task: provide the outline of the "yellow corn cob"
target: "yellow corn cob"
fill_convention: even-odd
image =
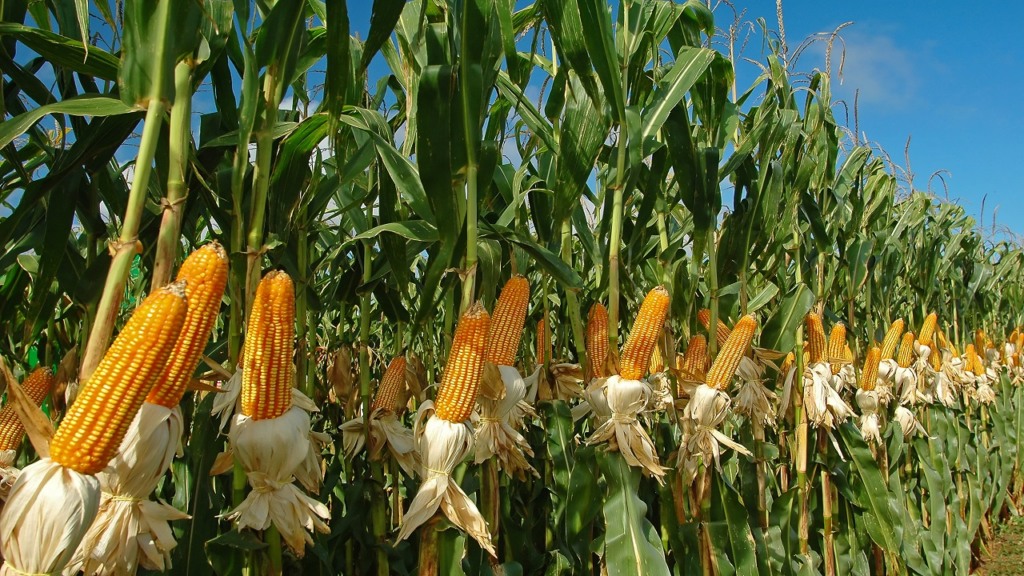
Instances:
[[[908,368],[913,361],[915,336],[913,332],[907,332],[904,335],[896,357],[898,365],[903,368]]]
[[[846,337],[846,326],[842,323],[836,323],[833,327],[830,333],[828,344],[828,356],[830,360],[838,360],[845,359]],[[830,362],[831,371],[834,375],[838,373],[842,366],[842,363]]]
[[[739,320],[717,356],[708,373],[706,382],[709,387],[721,390],[725,388],[735,374],[741,359],[746,353],[752,341],[754,333],[758,324],[752,315],[747,315]]]
[[[396,401],[401,390],[405,387],[406,369],[406,361],[404,356],[396,356],[389,364],[382,378],[371,406],[371,412],[379,409],[393,411],[396,409]]]
[[[793,367],[795,363],[795,356],[793,352],[789,352],[784,359],[779,371],[779,375],[784,378],[788,375],[789,372]]]
[[[983,329],[978,329],[975,333],[975,343],[976,353],[979,355],[984,355],[986,351],[987,347],[987,339],[985,333]]]
[[[704,382],[710,365],[710,360],[708,354],[707,340],[704,335],[699,334],[691,337],[683,358],[681,369],[685,374],[688,379]]]
[[[819,315],[815,313],[810,313],[805,317],[806,334],[808,349],[808,363],[812,364],[822,362],[826,359],[826,343],[824,331],[821,319]]]
[[[660,342],[657,342],[652,352],[649,368],[649,372],[653,374],[661,372],[664,370],[664,360],[662,355]]]
[[[25,432],[23,424],[11,404],[9,396],[8,404],[0,412],[0,450],[16,450],[21,444]],[[50,392],[54,382],[52,371],[46,367],[38,367],[22,382],[21,386],[27,397],[31,399],[38,407],[43,401]]]
[[[76,400],[68,410],[50,445],[51,459],[65,467],[87,475],[95,474],[103,470],[115,455],[130,424],[165,365],[174,347],[187,313],[184,284],[176,282],[152,293],[135,311],[87,381],[82,384]]]
[[[487,340],[487,348],[485,354],[486,361],[499,366],[513,366],[519,346],[529,302],[529,284],[525,277],[517,275],[510,278],[504,287],[495,305]]]
[[[216,319],[227,282],[228,270],[228,257],[218,242],[212,242],[196,250],[186,259],[178,273],[177,279],[186,281],[185,293],[188,303],[188,310],[184,325],[165,368],[147,397],[147,402],[172,408],[179,403],[197,366]]]
[[[460,320],[456,329],[448,362],[444,369],[442,380],[435,402],[435,416],[453,423],[460,423],[469,419],[475,403],[483,369],[486,338],[491,320],[487,312],[480,303],[476,303],[466,311]]]
[[[609,342],[608,335],[608,315],[605,306],[600,303],[596,303],[589,309],[586,338],[586,344],[587,354],[593,376],[599,378],[608,376],[607,369],[607,362]]]
[[[966,346],[965,353],[965,357],[967,368],[976,375],[980,375],[984,372],[978,372],[977,367],[979,358],[976,352],[975,344],[970,343]]]
[[[942,354],[940,350],[933,348],[931,353],[929,359],[930,364],[935,371],[941,370],[942,364]]]
[[[623,379],[632,380],[638,380],[646,374],[654,348],[661,333],[662,328],[669,309],[670,297],[667,291],[663,287],[659,286],[649,292],[645,298],[622,351],[620,362],[620,375]]]
[[[881,358],[881,349],[875,345],[869,349],[865,357],[865,361],[861,376],[861,388],[866,391],[873,391],[875,388],[879,365]]]
[[[931,346],[937,323],[937,317],[936,313],[932,312],[926,318],[923,323],[918,339],[919,343],[925,346]]]
[[[892,323],[884,338],[881,348],[881,360],[893,359],[904,330],[905,324],[903,319],[898,319]]]
[[[730,334],[730,330],[726,324],[719,318],[717,323],[716,338],[717,345],[720,349],[724,345]],[[698,320],[705,329],[710,333],[710,319],[711,315],[710,310],[705,308],[698,311],[697,315]]]
[[[1007,341],[1012,344],[1016,345],[1017,342],[1019,337],[1019,333],[1018,329],[1015,328],[1011,333]]]
[[[1017,350],[1021,350],[1021,348],[1024,348],[1024,329],[1018,329],[1018,337],[1016,341]]]
[[[293,283],[289,275],[281,271],[271,271],[265,275],[259,284],[254,298],[245,336],[245,347],[247,352],[242,363],[242,414],[255,420],[272,419],[283,415],[291,406],[295,320],[295,299]]]
[[[547,332],[546,320],[542,317],[537,323],[536,336],[536,361],[538,365],[548,363],[551,359],[551,346]]]

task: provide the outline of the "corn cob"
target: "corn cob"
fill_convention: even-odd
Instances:
[[[937,349],[933,349],[929,357],[930,364],[935,371],[940,371],[942,366],[942,355],[941,351]]]
[[[932,312],[926,318],[923,323],[918,339],[919,343],[925,346],[931,346],[937,323],[937,317],[936,313]]]
[[[724,345],[730,334],[730,330],[726,324],[719,318],[717,323],[716,338],[717,345],[720,349]],[[697,314],[698,320],[705,329],[710,333],[710,320],[711,314],[709,309],[704,308],[704,309],[699,310]]]
[[[196,250],[186,259],[178,273],[177,279],[186,281],[185,294],[189,305],[185,323],[165,368],[157,380],[145,401],[169,408],[176,406],[180,401],[203,352],[217,316],[227,282],[228,260],[226,253],[218,242],[212,242]]]
[[[810,364],[818,363],[824,361],[826,356],[826,343],[824,331],[821,319],[819,315],[815,313],[809,313],[805,319],[805,323],[807,332],[808,358]]]
[[[645,298],[622,351],[620,363],[620,376],[627,380],[638,380],[646,374],[655,347],[669,309],[670,298],[668,293],[663,287],[659,286],[649,292]]]
[[[537,323],[536,336],[536,364],[541,365],[550,362],[551,358],[551,346],[547,332],[546,320],[542,317]]]
[[[828,356],[830,360],[840,360],[845,359],[846,337],[846,326],[842,323],[836,323],[833,327],[830,333],[828,344]],[[843,364],[836,362],[831,362],[830,367],[833,375],[838,374]]]
[[[486,338],[491,320],[487,312],[480,303],[476,303],[465,312],[460,320],[456,329],[448,362],[444,369],[442,380],[435,402],[435,416],[456,424],[469,420],[475,403],[483,369]]]
[[[907,368],[912,364],[913,360],[915,336],[913,332],[908,332],[903,335],[903,338],[897,354],[897,362],[900,367]]]
[[[86,475],[95,474],[103,470],[115,455],[129,426],[166,363],[174,347],[187,313],[184,282],[175,282],[151,294],[132,315],[91,376],[81,387],[77,397],[51,441],[51,459],[58,464]]]
[[[588,359],[593,376],[599,378],[608,376],[607,371],[607,362],[609,342],[608,337],[608,316],[606,308],[600,303],[594,303],[588,313],[588,318],[586,340],[586,346]]]
[[[986,352],[987,348],[987,339],[985,333],[983,329],[977,329],[975,332],[975,343],[976,353],[980,356],[984,356]]]
[[[655,374],[663,371],[665,366],[664,363],[664,359],[661,351],[660,337],[652,352],[649,369],[649,373]]]
[[[242,414],[255,420],[272,419],[283,415],[291,406],[295,320],[295,298],[292,280],[284,271],[270,271],[259,283],[253,302],[245,337],[246,354],[242,364]]]
[[[793,367],[795,363],[795,356],[793,352],[789,352],[784,359],[782,364],[779,370],[779,375],[784,378],[788,375],[789,372]]]
[[[881,348],[881,359],[884,360],[894,358],[896,351],[901,339],[904,330],[905,324],[903,319],[898,319],[892,323],[885,336]]]
[[[875,345],[869,349],[865,357],[865,361],[861,376],[861,389],[868,391],[872,391],[875,389],[879,365],[881,358],[881,349]]]
[[[485,354],[486,361],[499,366],[513,366],[519,346],[529,302],[529,284],[525,277],[517,275],[510,278],[504,287],[495,305],[487,338],[487,348]]]
[[[7,450],[16,450],[21,444],[25,431],[24,427],[13,406],[9,403],[0,412],[0,451]],[[41,405],[43,401],[50,392],[54,382],[52,371],[46,367],[38,367],[20,384],[27,397],[31,399],[36,406]]]
[[[706,378],[707,372],[710,366],[707,343],[705,336],[699,334],[691,337],[683,358],[683,362],[681,368],[688,378],[694,380],[703,382]]]
[[[752,341],[754,333],[758,324],[752,315],[747,315],[740,319],[732,331],[708,372],[706,384],[712,388],[723,390],[734,376],[741,359],[746,353]]]
[[[401,390],[405,387],[406,369],[406,361],[404,356],[396,356],[389,364],[382,378],[371,406],[371,412],[375,411],[379,409],[393,411],[397,408],[396,401]]]
[[[971,373],[974,373],[974,368],[977,356],[975,347],[974,343],[968,343],[965,348],[964,357],[966,365],[966,369],[971,371]]]

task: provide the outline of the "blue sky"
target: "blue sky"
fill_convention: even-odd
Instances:
[[[1024,235],[1024,202],[1017,199],[1022,187],[1018,178],[1018,136],[1024,128],[1024,115],[1016,105],[1017,95],[1024,93],[1024,51],[1016,29],[1024,17],[1024,2],[983,2],[970,4],[951,0],[898,2],[874,0],[784,0],[785,32],[791,55],[810,35],[829,32],[849,21],[833,51],[833,97],[849,102],[851,129],[854,94],[859,90],[859,134],[887,151],[899,165],[905,165],[905,147],[910,137],[910,162],[916,189],[927,190],[961,204],[980,222],[984,203],[984,226],[990,230],[994,211],[997,225]],[[748,23],[764,17],[771,31],[777,30],[776,7],[774,0],[736,1],[734,7]],[[805,49],[793,67],[802,72],[824,67],[824,43],[818,42]],[[370,2],[349,2],[353,32],[365,37],[370,17]],[[752,29],[743,57],[762,60],[760,31]],[[753,81],[757,72],[752,65],[740,65],[738,75],[741,91]],[[716,7],[716,25],[728,28],[734,13],[722,3]],[[837,73],[842,46],[846,47],[841,78]],[[938,171],[947,185],[931,176]]]
[[[833,79],[834,97],[852,102],[855,91],[859,89],[859,126],[861,134],[878,143],[902,165],[906,141],[911,136],[910,159],[917,189],[927,189],[932,173],[943,169],[949,198],[963,205],[978,219],[985,199],[985,228],[991,227],[994,209],[997,224],[1024,234],[1024,202],[1018,199],[1022,186],[1016,175],[1020,154],[1017,144],[1024,122],[1017,100],[1024,89],[1024,48],[1018,38],[1024,5],[1016,2],[905,2],[812,0],[784,0],[786,38],[791,51],[812,33],[827,32],[846,22],[854,22],[840,33],[845,41],[846,58],[842,78]],[[737,2],[737,10],[747,9],[745,19],[765,18],[776,29],[775,1]],[[823,44],[807,50],[796,63],[802,71],[824,66]],[[732,14],[725,5],[716,11],[716,24],[727,27]],[[761,47],[756,36],[748,46],[746,55],[757,59]],[[938,179],[932,179],[932,190],[941,197],[947,195]],[[837,67],[838,54],[833,52],[833,71]]]
[[[949,189],[947,198],[962,204],[980,221],[984,202],[984,227],[990,229],[994,211],[997,224],[1024,235],[1024,202],[1018,201],[1017,136],[1024,127],[1024,116],[1016,105],[1016,97],[1024,91],[1024,74],[1017,72],[1024,63],[1024,52],[1014,29],[1024,17],[1024,4],[987,2],[970,5],[946,0],[931,2],[904,2],[813,0],[784,0],[787,43],[793,53],[805,39],[817,33],[827,33],[848,21],[834,50],[833,69],[837,74],[841,48],[846,47],[842,75],[833,79],[834,98],[849,101],[851,111],[855,92],[859,90],[859,131],[862,137],[876,143],[903,165],[907,138],[911,137],[910,158],[917,189],[930,189],[942,198],[947,196],[940,180],[930,176],[940,171]],[[777,28],[774,0],[736,1],[735,8],[747,23],[764,17],[772,31]],[[369,26],[371,1],[349,1],[352,32],[364,38]],[[810,45],[794,64],[794,70],[807,71],[824,67],[824,42]],[[752,28],[743,57],[763,61],[760,31]],[[756,76],[756,69],[747,63],[739,66],[739,89],[744,90]],[[213,106],[211,92],[202,89],[193,104],[197,115]],[[733,12],[723,3],[715,10],[718,27],[729,27]],[[126,160],[135,154],[135,147],[128,146],[119,156]],[[371,67],[371,77],[385,71],[382,62]],[[971,33],[973,23],[978,22],[977,32]]]

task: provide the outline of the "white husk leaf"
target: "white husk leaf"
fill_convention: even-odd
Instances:
[[[539,478],[538,472],[526,461],[526,454],[533,455],[533,451],[526,439],[514,428],[512,418],[527,392],[526,385],[522,377],[514,367],[497,365],[506,392],[504,398],[500,400],[489,399],[483,396],[479,396],[480,416],[475,422],[475,463],[481,463],[492,457],[498,458],[500,468],[510,476],[524,478],[524,473],[528,472]]]
[[[237,520],[239,530],[248,527],[263,531],[273,523],[289,547],[300,557],[304,554],[304,544],[313,544],[309,531],[329,532],[325,520],[330,518],[330,512],[324,504],[308,496],[292,483],[296,473],[308,458],[311,448],[309,415],[302,407],[294,405],[278,418],[255,420],[242,414],[235,414],[229,434],[229,441],[236,457],[245,471],[252,489],[240,505],[227,515],[228,519]]]
[[[369,451],[371,460],[379,461],[385,446],[406,474],[411,477],[415,476],[419,467],[419,456],[416,451],[412,430],[403,425],[396,415],[390,410],[377,409],[370,414]],[[346,456],[350,461],[363,449],[366,442],[366,428],[363,416],[358,416],[343,424],[340,428],[342,433],[343,447]]]
[[[583,393],[583,386],[582,370],[579,364],[569,363],[558,363],[550,365],[549,369],[554,385],[554,395],[556,399],[562,400],[567,402],[572,399],[580,397]]]
[[[683,428],[683,433],[677,456],[677,468],[680,472],[683,485],[688,486],[692,483],[702,462],[707,468],[713,461],[717,469],[721,471],[720,462],[721,444],[747,456],[752,456],[749,450],[727,436],[718,429],[729,414],[731,401],[727,393],[710,387],[705,384],[699,384],[696,388],[692,397],[683,410],[680,420]]]
[[[18,477],[20,470],[14,466],[16,455],[16,450],[2,450],[0,453],[0,502],[6,501],[10,491]]]
[[[639,467],[648,472],[661,482],[666,470],[660,466],[656,449],[653,442],[636,417],[648,404],[652,391],[645,381],[624,379],[615,374],[604,382],[603,391],[611,417],[601,423],[587,441],[588,445],[609,442],[609,450],[619,450],[630,466]],[[590,405],[596,406],[594,397]]]
[[[905,438],[908,439],[917,433],[927,435],[925,430],[910,410],[903,406],[898,406],[895,411],[894,418],[900,425]]]
[[[480,546],[494,556],[495,552],[486,523],[477,507],[451,476],[452,470],[472,451],[474,431],[468,422],[453,423],[434,416],[433,402],[427,401],[420,405],[416,418],[415,436],[423,467],[421,475],[424,480],[403,518],[397,541],[405,540],[420,526],[429,520],[439,509],[455,524],[477,540]]]
[[[762,425],[774,428],[776,424],[775,414],[776,410],[777,397],[775,393],[764,386],[764,367],[751,358],[743,356],[736,371],[740,381],[740,387],[733,401],[733,411],[745,417]]]
[[[605,394],[605,388],[608,378],[594,378],[583,392],[583,400],[571,410],[574,423],[592,413],[599,424],[603,423],[611,417],[611,410],[608,405],[607,398]]]
[[[179,406],[172,409],[146,402],[131,423],[118,452],[106,470],[97,474],[102,490],[99,512],[68,567],[74,571],[81,570],[88,576],[95,574],[134,574],[140,565],[151,570],[163,571],[171,567],[170,552],[177,545],[169,521],[187,519],[188,515],[163,502],[155,502],[148,499],[170,466],[179,445],[184,421]]]
[[[221,392],[215,396],[211,411],[211,415],[220,415],[220,430],[223,431],[228,425],[232,421],[232,417],[239,408],[241,387],[242,367],[238,366],[231,378],[223,382],[221,386]]]
[[[860,389],[856,393],[856,401],[861,411],[860,422],[860,428],[863,438],[870,444],[878,445],[882,442],[879,424],[878,409],[880,404],[877,392]]]
[[[823,427],[829,430],[833,429],[839,424],[846,421],[853,413],[852,409],[832,386],[832,378],[831,369],[826,361],[807,365],[803,376],[804,396],[804,406],[809,422],[815,427]]]
[[[85,475],[64,467],[47,458],[43,458],[22,470],[0,515],[0,551],[7,562],[0,569],[0,576],[16,576],[20,574],[58,574],[69,562],[97,513],[100,497],[100,482],[95,476]]]

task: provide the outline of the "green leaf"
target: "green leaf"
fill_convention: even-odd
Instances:
[[[30,27],[10,22],[0,22],[0,37],[9,37],[17,39],[49,61],[69,70],[108,81],[117,80],[120,65],[118,59],[107,51],[95,46],[86,47],[82,42],[38,28]]]
[[[605,538],[605,558],[608,575],[613,576],[668,576],[670,573],[657,530],[645,517],[647,506],[639,496],[640,470],[629,466],[619,452],[606,452],[598,459],[607,485],[604,513],[606,527]]]
[[[649,139],[654,137],[668,118],[670,111],[680,103],[699,78],[705,72],[715,56],[715,51],[705,48],[684,47],[676,56],[676,60],[666,74],[658,83],[653,95],[653,101],[645,107],[642,113],[642,142],[646,144]]]
[[[353,237],[350,242],[367,239],[375,238],[385,232],[396,234],[410,240],[426,242],[430,243],[439,241],[439,237],[437,229],[433,225],[422,220],[413,220],[415,221],[397,222],[390,222],[375,227]]]
[[[775,313],[766,323],[762,331],[759,343],[760,347],[784,353],[791,351],[795,344],[795,337],[797,329],[813,305],[815,300],[813,292],[804,283],[797,283],[783,299]]]
[[[138,110],[124,104],[121,100],[99,95],[82,95],[69,98],[30,110],[0,124],[0,148],[5,147],[48,114],[66,114],[74,116],[101,117],[132,113]]]
[[[846,422],[838,428],[857,479],[851,483],[857,499],[856,504],[864,510],[864,519],[867,523],[868,532],[874,542],[888,552],[895,554],[899,552],[900,544],[896,537],[896,518],[890,501],[887,480],[887,476],[882,474],[869,448],[861,436],[858,429],[851,422]]]

